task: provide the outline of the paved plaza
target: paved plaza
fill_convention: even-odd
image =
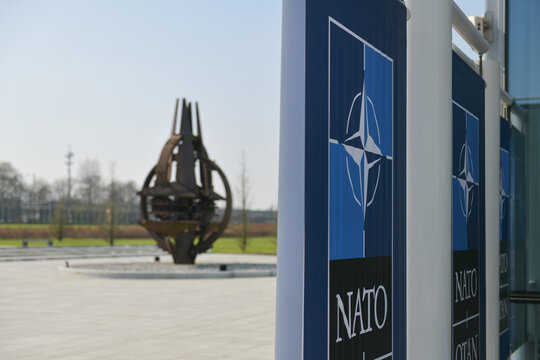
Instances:
[[[167,255],[166,252],[152,245],[144,245],[142,246],[115,246],[111,247],[107,246],[71,247],[31,247],[27,248],[15,247],[0,247],[0,262],[9,261],[36,260],[62,260],[66,258],[72,259],[116,257],[143,256],[156,256]]]
[[[195,359],[274,359],[275,295],[276,277],[225,279],[115,279],[86,277],[60,273],[57,268],[64,264],[62,260],[0,262],[0,359]],[[275,262],[275,257],[263,256],[229,256],[216,254],[221,261],[246,262]],[[68,260],[71,264],[99,262],[153,261],[151,257]],[[170,261],[165,255],[161,261]]]

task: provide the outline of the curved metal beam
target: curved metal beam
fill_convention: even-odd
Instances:
[[[459,7],[453,0],[452,3],[452,26],[475,51],[480,54],[484,54],[489,50],[490,44],[477,29],[471,22]]]

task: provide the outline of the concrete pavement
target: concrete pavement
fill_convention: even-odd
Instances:
[[[64,261],[0,262],[0,359],[191,359],[196,360],[213,359],[274,359],[275,278],[156,280],[91,278],[59,274],[57,269]],[[85,259],[69,261],[71,263],[97,261]],[[131,261],[121,258],[113,261]],[[110,258],[100,260],[111,262]],[[131,260],[141,261],[140,257]]]
[[[143,245],[141,246],[116,246],[112,247],[108,246],[70,247],[31,247],[27,248],[13,247],[0,247],[0,262],[6,261],[41,260],[57,260],[83,258],[127,257],[138,256],[160,256],[168,254],[154,245]]]

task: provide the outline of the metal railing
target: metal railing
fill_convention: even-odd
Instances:
[[[452,0],[452,26],[456,31],[471,47],[474,51],[481,55],[487,52],[490,48],[490,44],[483,35],[463,12],[456,3]],[[479,74],[479,65],[471,59],[457,47],[453,44],[453,50],[472,68]],[[514,99],[503,89],[500,89],[500,95],[501,103],[509,108],[514,103]],[[487,24],[487,26],[491,26],[491,24]]]
[[[490,44],[472,23],[459,7],[453,0],[452,3],[452,23],[453,27],[473,49],[479,54],[485,53],[489,50]]]
[[[526,291],[522,292],[512,292],[510,295],[510,301],[516,303],[540,303],[540,292],[536,291]]]

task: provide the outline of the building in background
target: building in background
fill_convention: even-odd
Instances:
[[[506,66],[504,85],[515,101],[510,108],[511,131],[510,144],[510,290],[513,295],[510,312],[510,328],[511,350],[528,357],[522,357],[540,359],[540,264],[538,260],[540,255],[540,66],[540,21],[540,2],[532,0],[506,0],[504,5],[506,12],[505,20],[506,30],[505,44]]]

